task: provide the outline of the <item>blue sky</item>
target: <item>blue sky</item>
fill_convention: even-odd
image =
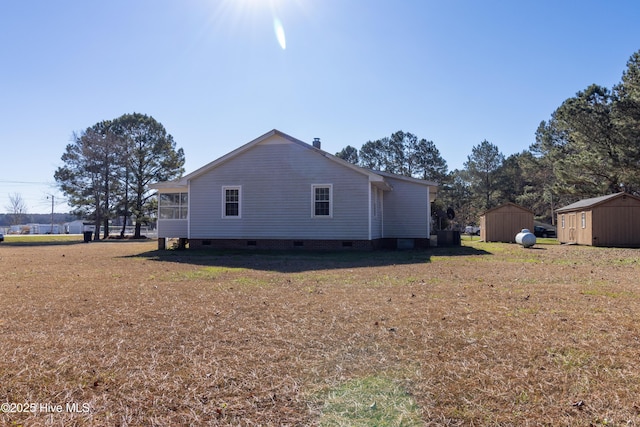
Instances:
[[[462,167],[473,146],[485,139],[498,146],[505,156],[527,149],[534,140],[535,129],[565,100],[594,82],[609,88],[619,82],[629,57],[640,48],[640,3],[636,0],[591,1],[587,0],[485,1],[457,0],[112,0],[105,2],[78,0],[0,0],[0,212],[6,212],[10,194],[20,194],[33,214],[51,212],[51,195],[55,196],[55,212],[67,212],[63,195],[55,188],[53,176],[72,134],[101,121],[134,112],[149,114],[162,123],[185,153],[187,173],[275,128],[309,143],[320,136],[324,150],[334,153],[349,145],[360,148],[362,144],[400,130],[434,141],[451,170]],[[281,23],[286,43],[284,50],[273,29],[276,18]]]

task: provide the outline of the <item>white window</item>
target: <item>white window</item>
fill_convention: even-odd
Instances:
[[[586,214],[587,213],[583,212],[581,214],[581,225],[584,230],[586,227]]]
[[[314,184],[312,187],[312,217],[319,217],[332,218],[332,184]]]
[[[565,215],[561,215],[561,226],[564,230],[565,226]]]
[[[165,220],[166,219],[187,219],[188,209],[188,193],[159,193],[159,219]]]
[[[241,218],[241,214],[242,210],[241,205],[242,198],[241,197],[241,186],[223,186],[222,189],[222,218]]]

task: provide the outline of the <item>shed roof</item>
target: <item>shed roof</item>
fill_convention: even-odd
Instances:
[[[634,196],[628,193],[622,192],[591,198],[584,199],[563,207],[556,210],[557,213],[568,212],[570,211],[581,210],[588,208],[591,208],[604,203],[610,200],[620,197],[625,196],[634,198],[640,201],[640,198]]]
[[[507,203],[501,205],[487,210],[480,216],[483,216],[494,211],[502,209],[506,207],[514,207],[519,209],[527,213],[535,214],[534,213],[534,212],[524,207],[511,202],[507,202]]]

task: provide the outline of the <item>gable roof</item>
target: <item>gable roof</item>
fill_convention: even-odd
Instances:
[[[177,180],[152,184],[150,188],[159,189],[175,189],[186,188],[189,181],[202,175],[245,152],[259,144],[274,136],[279,136],[306,149],[314,151],[330,160],[364,175],[368,176],[370,182],[384,190],[390,190],[393,188],[385,181],[384,177],[391,177],[416,183],[427,186],[436,186],[439,184],[432,182],[373,170],[360,167],[337,157],[282,132],[276,129],[274,129],[247,143],[219,158],[201,167]]]
[[[508,202],[503,204],[487,210],[480,216],[483,216],[494,211],[510,206],[517,208],[528,213],[534,214],[535,213],[531,210],[522,206],[516,204],[512,202]]]
[[[608,201],[616,198],[625,196],[630,197],[636,199],[640,202],[640,198],[637,197],[625,192],[620,192],[613,194],[591,198],[584,199],[563,207],[555,210],[558,213],[565,212],[584,209],[591,208],[604,203]]]

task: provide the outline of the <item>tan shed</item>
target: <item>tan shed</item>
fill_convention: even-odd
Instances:
[[[560,243],[618,247],[640,247],[640,198],[627,193],[618,193],[609,195],[582,200],[556,210],[557,218],[557,236]]]
[[[489,242],[515,242],[515,236],[523,229],[529,229],[533,233],[534,221],[534,213],[530,210],[510,202],[503,205],[487,210],[480,218],[480,239]]]

